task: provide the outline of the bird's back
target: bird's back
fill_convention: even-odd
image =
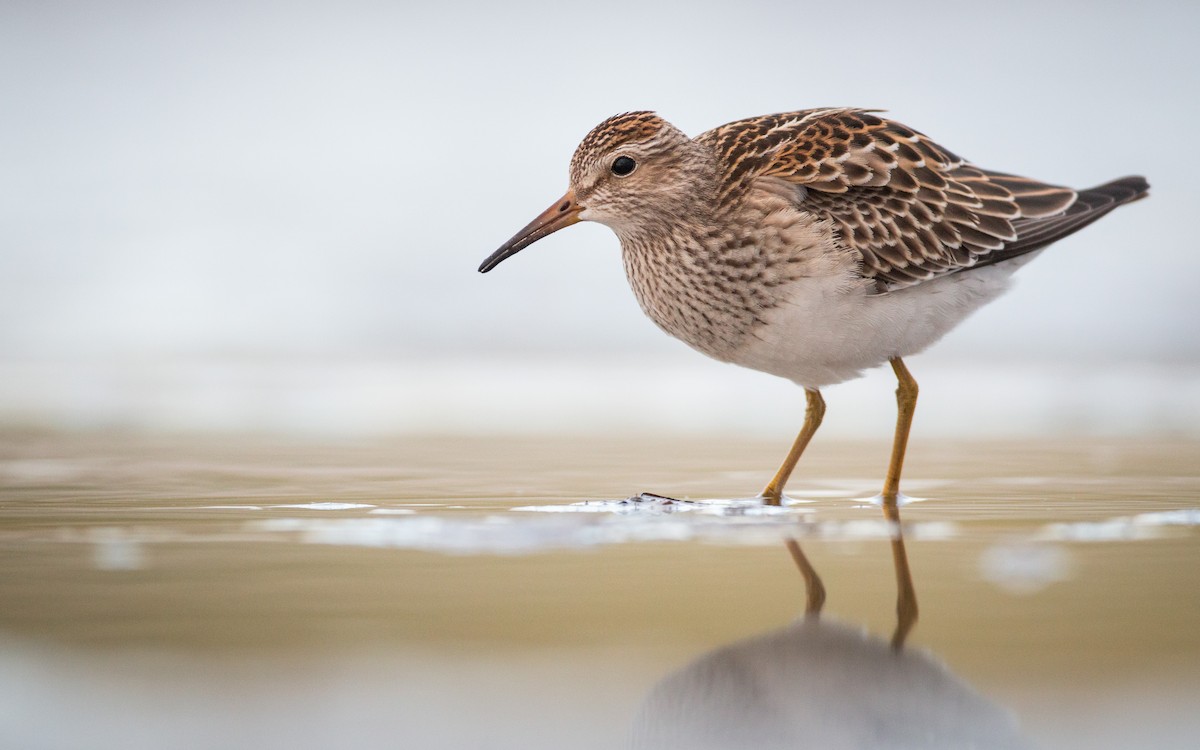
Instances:
[[[795,207],[834,224],[840,242],[860,257],[864,276],[876,280],[879,291],[892,291],[965,270],[998,263],[1041,248],[1088,225],[1116,207],[1145,196],[1149,186],[1143,177],[1128,177],[1082,191],[976,167],[913,129],[867,110],[834,108],[798,111],[737,121],[706,132],[696,139],[711,148],[725,175],[722,196],[732,205],[744,200],[756,183],[773,179],[795,188]]]

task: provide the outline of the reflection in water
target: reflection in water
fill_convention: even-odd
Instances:
[[[611,472],[621,465],[655,485],[728,494],[743,488],[766,446],[714,437],[691,443],[686,461],[663,461],[652,440],[442,438],[334,444],[219,437],[9,433],[0,443],[0,748],[123,750],[460,748],[608,750],[628,745],[631,723],[651,684],[718,643],[779,626],[799,602],[771,600],[794,574],[782,549],[839,558],[837,594],[875,592],[838,613],[849,626],[813,619],[727,647],[661,683],[637,722],[641,746],[690,748],[1024,746],[1005,715],[909,642],[899,653],[907,628],[873,625],[876,639],[859,633],[857,612],[890,610],[889,551],[904,560],[894,521],[861,500],[878,463],[863,445],[836,446],[821,457],[828,473],[797,501],[774,509],[744,500],[596,501],[630,481]],[[1024,730],[1048,747],[1078,750],[1193,748],[1200,733],[1199,694],[1200,453],[1195,442],[943,444],[924,484],[907,486],[938,498],[900,509],[924,608],[937,614],[912,631],[989,696],[1018,710]],[[814,615],[824,602],[818,577],[802,565]]]
[[[798,748],[1028,748],[1033,746],[1020,734],[1013,715],[983,697],[929,654],[902,648],[917,618],[916,597],[899,524],[899,512],[893,501],[883,507],[893,527],[892,547],[897,579],[897,624],[889,643],[863,630],[821,618],[825,587],[795,539],[785,542],[804,580],[807,594],[805,617],[792,625],[709,652],[658,683],[645,700],[635,720],[631,745],[636,748],[711,750]]]
[[[793,625],[710,652],[658,683],[645,701],[635,722],[632,745],[637,748],[712,750],[796,748],[1027,748],[1031,745],[1021,737],[1011,714],[985,699],[930,656],[912,650],[896,652],[886,642],[847,625],[809,618]]]
[[[911,628],[915,625],[918,615],[917,601],[900,525],[899,509],[895,498],[883,502],[884,513],[893,528],[891,542],[898,594],[896,607],[897,623],[891,642],[892,648],[899,650],[903,645]]]

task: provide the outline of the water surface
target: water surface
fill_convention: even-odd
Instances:
[[[895,529],[867,498],[877,493],[888,449],[883,443],[817,443],[795,473],[788,507],[767,513],[744,501],[770,476],[787,445],[720,438],[427,438],[325,442],[268,437],[9,432],[0,443],[0,746],[49,748],[262,747],[611,747],[728,746],[962,746],[964,736],[984,747],[1191,747],[1200,725],[1200,445],[1186,441],[918,442],[911,448],[905,491],[922,499],[903,506],[901,526],[921,617],[900,654],[887,647],[896,622]],[[796,540],[829,592],[821,618],[805,619],[805,584],[785,543]],[[643,491],[695,502],[620,502]]]

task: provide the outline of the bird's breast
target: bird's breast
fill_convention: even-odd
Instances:
[[[750,221],[731,221],[696,231],[665,232],[645,237],[622,237],[623,259],[629,282],[644,312],[664,331],[713,358],[737,363],[739,353],[759,338],[775,309],[788,304],[796,282],[818,276],[837,286],[841,277],[857,272],[852,261],[840,257],[828,227],[783,212],[756,216]]]
[[[765,298],[760,280],[753,269],[723,266],[704,258],[694,250],[642,246],[623,250],[626,273],[632,289],[644,313],[667,333],[712,357],[727,361],[762,320],[762,312],[772,304]]]

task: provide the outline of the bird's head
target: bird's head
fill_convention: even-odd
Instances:
[[[547,235],[580,221],[594,221],[607,225],[622,237],[649,231],[673,221],[690,206],[711,197],[712,168],[702,149],[682,132],[653,112],[631,112],[611,117],[595,127],[578,146],[570,164],[570,190],[484,261],[479,270],[486,273],[507,258]]]

